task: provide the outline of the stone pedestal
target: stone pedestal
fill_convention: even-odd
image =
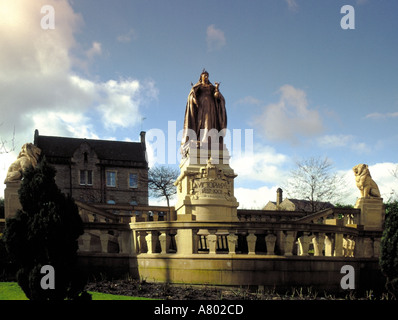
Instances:
[[[201,143],[194,141],[189,141],[182,147],[183,157],[180,164],[181,173],[175,183],[177,187],[177,202],[175,207],[177,214],[177,220],[218,221],[238,221],[237,212],[237,208],[239,204],[234,196],[234,178],[237,176],[229,165],[229,153],[224,144],[219,144],[213,145]]]
[[[382,198],[358,198],[354,208],[359,208],[361,211],[359,219],[359,224],[364,226],[364,230],[382,230],[385,217],[385,211]]]
[[[5,209],[5,219],[7,219],[15,216],[16,212],[18,209],[22,209],[19,199],[18,191],[20,187],[21,182],[20,181],[16,181],[14,182],[8,182],[6,183],[6,187],[4,191]]]

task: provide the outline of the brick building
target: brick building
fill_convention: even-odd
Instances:
[[[148,205],[148,164],[146,158],[145,131],[140,133],[141,142],[127,142],[47,136],[39,135],[38,129],[34,131],[34,144],[42,150],[42,154],[56,169],[56,182],[63,193],[69,194],[76,200],[88,203],[125,204],[138,205]]]

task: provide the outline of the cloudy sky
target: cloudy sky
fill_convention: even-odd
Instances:
[[[138,141],[140,130],[148,132],[150,164],[163,163],[178,167],[178,132],[182,129],[186,100],[192,83],[196,83],[203,68],[209,71],[211,82],[221,82],[220,89],[226,100],[228,127],[234,139],[241,133],[241,144],[231,145],[232,166],[238,176],[235,180],[235,194],[242,208],[260,208],[275,197],[276,188],[282,185],[296,161],[312,157],[328,157],[333,163],[336,171],[347,174],[347,185],[351,192],[343,202],[353,204],[358,194],[351,168],[360,163],[367,163],[386,200],[398,182],[390,174],[398,163],[398,18],[398,3],[393,0],[378,1],[372,0],[319,1],[311,0],[192,1],[174,0],[165,1],[97,0],[74,1],[60,0],[0,0],[0,148],[0,180],[4,180],[8,167],[15,159],[23,143],[32,142],[35,128],[43,135]],[[160,131],[165,136],[164,154],[156,149]],[[354,10],[351,22],[341,10],[344,5],[351,5]],[[342,29],[342,21],[351,24],[355,29]],[[5,186],[0,184],[0,198]]]

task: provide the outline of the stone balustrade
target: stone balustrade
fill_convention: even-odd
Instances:
[[[378,257],[381,233],[364,231],[358,228],[329,224],[324,224],[261,222],[201,222],[197,221],[185,222],[175,222],[131,223],[130,226],[133,231],[133,237],[135,244],[135,254],[233,254],[291,256],[295,255],[302,256],[358,257]]]
[[[110,253],[131,254],[132,250],[131,246],[132,242],[131,231],[125,224],[115,223],[91,222],[84,222],[84,234],[79,237],[79,252],[102,253]]]
[[[99,208],[79,204],[80,213],[85,223],[85,233],[79,239],[79,252],[119,253],[133,255],[147,254],[166,255],[202,254],[214,255],[220,254],[262,256],[316,256],[339,257],[379,257],[381,231],[370,231],[357,224],[360,210],[356,209],[330,209],[308,215],[301,212],[281,212],[262,210],[238,210],[238,222],[176,221],[174,208],[103,205]],[[139,210],[139,214],[127,212],[133,208]],[[117,214],[108,211],[116,208],[121,211]]]

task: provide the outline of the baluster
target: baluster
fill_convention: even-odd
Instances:
[[[333,244],[334,240],[331,234],[327,234],[325,237],[325,256],[332,256],[333,250]]]
[[[235,233],[235,231],[229,231],[229,233],[227,237],[228,243],[229,254],[235,254],[236,252],[236,246],[238,241],[238,237]]]
[[[146,236],[147,232],[145,231],[138,231],[138,246],[137,251],[140,253],[146,253],[148,250],[148,248],[146,240]]]
[[[82,239],[83,244],[82,245],[79,249],[81,250],[79,251],[90,251],[91,243],[91,234],[85,232],[81,237]]]
[[[274,234],[270,233],[266,236],[265,237],[266,247],[267,251],[267,255],[273,255],[275,254],[275,250],[276,236]]]
[[[164,254],[168,253],[169,248],[171,239],[170,235],[165,231],[161,231],[161,236],[160,234],[159,239],[161,247],[161,253]]]
[[[158,238],[157,231],[149,231],[145,238],[147,245],[148,250],[147,252],[148,254],[152,254],[155,253],[156,249],[156,246]]]
[[[292,256],[293,254],[293,250],[296,234],[294,231],[286,231],[286,235],[284,237],[284,245],[283,243],[284,251],[284,255],[287,256]]]
[[[251,230],[249,230],[248,233],[249,233],[246,238],[247,239],[248,249],[248,254],[255,254],[255,249],[257,236],[255,235],[255,231]]]
[[[305,232],[304,231],[303,236],[299,237],[298,242],[299,240],[299,248],[300,250],[299,255],[302,256],[308,256],[309,246],[311,239],[310,235],[309,237],[309,232]]]
[[[107,230],[101,230],[100,236],[101,250],[102,253],[107,253],[108,251],[108,246],[110,238],[110,235]]]
[[[153,221],[159,221],[159,212],[157,211],[153,211]]]
[[[216,230],[208,230],[209,234],[207,236],[207,241],[209,249],[209,254],[216,254],[217,239]]]
[[[314,256],[321,256],[323,255],[322,252],[324,246],[325,238],[325,234],[323,233],[319,233],[319,234],[312,238],[312,240],[314,248]]]

